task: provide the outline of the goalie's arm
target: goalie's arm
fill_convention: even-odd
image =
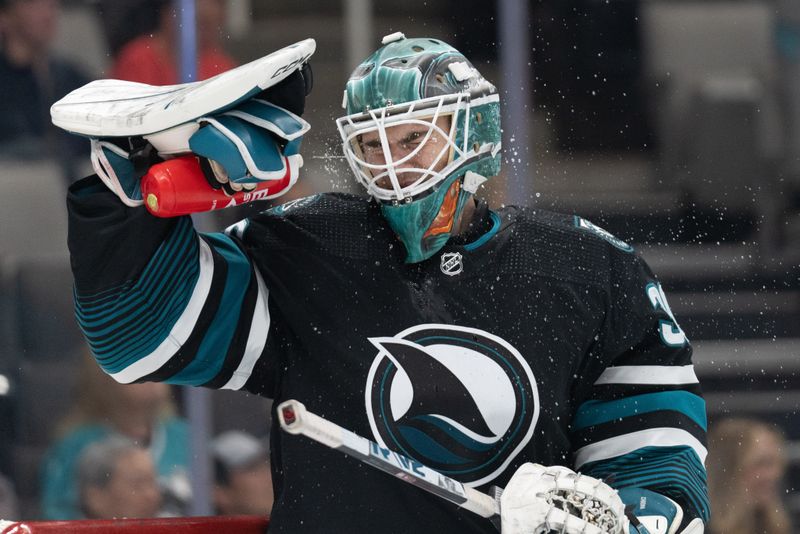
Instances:
[[[153,381],[231,389],[241,389],[256,371],[269,390],[270,363],[262,356],[268,351],[270,322],[267,290],[257,270],[236,239],[224,234],[197,234],[189,217],[166,219],[153,217],[142,207],[126,207],[94,176],[75,183],[69,191],[69,246],[74,277],[75,308],[77,320],[98,362],[104,370],[119,382]]]
[[[649,490],[668,497],[680,505],[684,514],[684,524],[697,517],[707,522],[709,510],[704,463],[706,455],[706,410],[699,383],[692,364],[690,343],[671,312],[664,291],[645,263],[634,255],[620,253],[613,257],[616,279],[612,281],[608,318],[598,342],[592,351],[591,360],[605,366],[586,374],[594,377],[578,404],[571,426],[571,434],[574,450],[574,469],[597,478],[606,479],[617,489],[634,488]]]

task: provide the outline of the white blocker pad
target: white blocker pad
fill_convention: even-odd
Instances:
[[[128,137],[152,134],[232,107],[283,80],[308,60],[315,50],[316,44],[313,39],[306,39],[261,58],[203,81],[167,86],[153,86],[134,82],[106,79],[91,82],[65,96],[51,107],[51,118],[54,125],[72,133],[94,137]]]

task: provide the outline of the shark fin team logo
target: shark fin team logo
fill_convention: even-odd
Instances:
[[[499,337],[477,329],[447,325],[430,324],[412,327],[392,337],[369,338],[378,351],[369,371],[365,393],[366,409],[374,438],[381,446],[401,453],[469,486],[480,486],[496,478],[530,441],[539,415],[539,403],[537,385],[529,365],[513,346]]]

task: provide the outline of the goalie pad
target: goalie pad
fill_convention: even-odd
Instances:
[[[240,103],[279,83],[306,63],[315,50],[315,40],[306,39],[207,80],[171,86],[156,86],[118,80],[99,80],[91,82],[65,96],[51,107],[51,117],[53,124],[69,132],[92,137],[122,137],[143,136],[166,130],[234,107]]]

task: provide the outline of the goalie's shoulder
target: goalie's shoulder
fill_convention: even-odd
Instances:
[[[636,261],[633,247],[597,225],[578,215],[566,214],[535,208],[511,206],[500,210],[501,218],[508,220],[508,228],[514,232],[517,254],[524,257],[526,265],[536,266],[537,274],[594,285],[607,285],[618,262]]]
[[[265,211],[261,215],[267,218],[279,218],[297,221],[308,221],[320,218],[324,219],[326,224],[334,220],[340,221],[342,217],[349,218],[368,218],[374,210],[374,203],[367,198],[360,196],[344,193],[319,193],[289,201]]]
[[[293,200],[265,211],[242,224],[236,234],[252,245],[267,247],[271,250],[300,249],[331,254],[338,257],[365,258],[374,253],[373,248],[378,247],[383,240],[377,238],[381,227],[379,222],[380,212],[376,204],[363,197],[341,193],[321,193]],[[365,239],[371,235],[374,239]]]
[[[555,242],[561,241],[572,242],[576,241],[594,244],[600,244],[604,249],[607,244],[624,253],[634,253],[634,248],[629,244],[593,222],[579,215],[560,213],[546,210],[530,208],[517,208],[519,213],[518,217],[523,223],[534,227],[542,232]]]

